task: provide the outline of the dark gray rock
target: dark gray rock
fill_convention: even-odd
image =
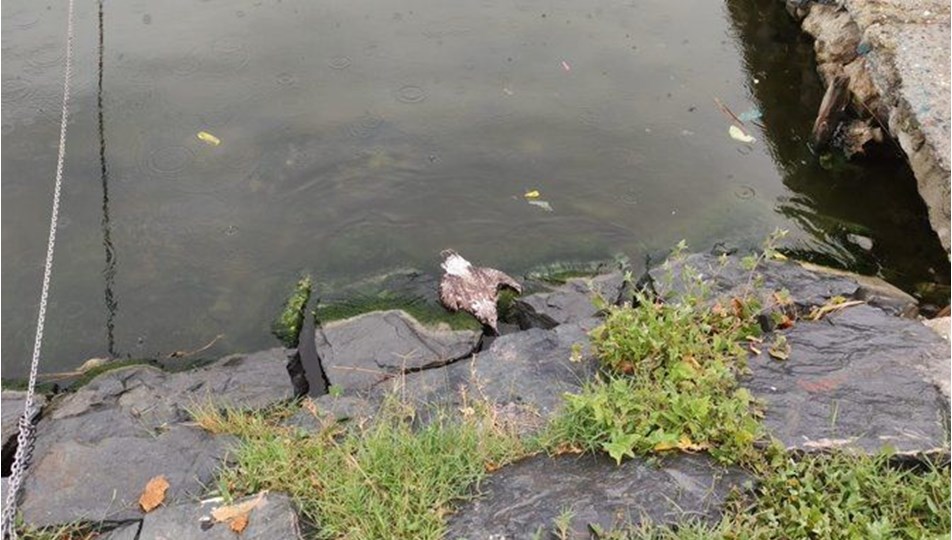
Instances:
[[[548,538],[555,533],[554,523],[564,511],[572,515],[568,538],[590,538],[593,526],[609,531],[635,526],[647,519],[654,523],[669,524],[691,521],[715,522],[721,514],[721,508],[732,487],[739,487],[750,478],[739,470],[720,467],[706,457],[681,455],[665,459],[657,465],[650,465],[640,460],[626,460],[619,466],[605,455],[552,457],[538,456],[502,468],[482,483],[479,497],[462,505],[450,520],[446,538],[475,540],[508,539]]]
[[[137,520],[131,522],[125,523],[97,538],[100,540],[138,540],[142,522]]]
[[[189,419],[188,408],[208,404],[241,408],[261,408],[292,398],[293,392],[286,368],[286,359],[283,348],[253,354],[230,356],[204,367],[186,372],[168,373],[150,366],[137,365],[106,372],[71,394],[62,397],[38,426],[34,461],[24,485],[22,510],[26,522],[37,527],[85,519],[120,521],[141,517],[137,501],[148,480],[157,475],[165,475],[170,484],[166,499],[172,502],[201,493],[234,440],[230,437],[214,436],[194,426],[181,424]]]
[[[5,448],[12,437],[16,436],[18,432],[17,426],[20,415],[22,414],[26,398],[26,392],[10,390],[3,390],[0,393],[0,425],[2,425],[2,439],[0,442]],[[47,402],[46,396],[36,394],[34,399],[35,411],[33,418],[35,420]]]
[[[624,283],[624,276],[621,271],[589,278],[573,278],[551,291],[537,293],[515,299],[512,308],[514,319],[522,329],[535,328],[551,329],[560,324],[576,322],[596,316],[599,310],[595,305],[595,299],[598,295],[609,304],[614,304],[618,298]]]
[[[403,311],[392,310],[367,313],[350,319],[331,322],[316,332],[317,351],[330,383],[345,389],[356,389],[367,388],[394,374],[437,366],[468,356],[476,349],[480,336],[476,331],[454,331],[426,328]]]
[[[691,268],[712,284],[712,294],[730,297],[788,289],[796,305],[802,312],[823,304],[835,296],[863,300],[891,313],[908,312],[913,298],[880,280],[811,265],[800,264],[795,262],[763,261],[755,272],[762,278],[762,284],[755,287],[749,270],[744,269],[738,256],[721,258],[710,254],[691,254],[681,260],[655,267],[646,274],[654,284],[655,291],[663,297],[684,292],[691,281],[683,279],[684,268]]]
[[[293,398],[295,393],[287,368],[288,356],[286,349],[277,348],[248,354],[231,355],[202,368],[170,375],[172,385],[183,398],[191,400],[209,399],[222,406],[241,408],[263,408]]]
[[[24,482],[21,510],[26,523],[37,527],[80,521],[124,521],[142,517],[137,501],[149,479],[164,474],[170,485],[166,495],[166,501],[176,501],[199,495],[212,480],[222,457],[234,441],[229,437],[215,437],[200,429],[178,425],[157,434],[142,428],[134,432],[97,437],[85,436],[80,428],[88,423],[42,422],[38,436],[36,457]]]
[[[265,495],[255,508],[250,512],[247,526],[240,535],[230,530],[227,522],[215,524],[203,530],[202,525],[203,520],[210,523],[209,517],[212,511],[223,503],[219,501],[203,503],[188,503],[171,506],[164,506],[146,515],[143,521],[138,540],[232,540],[239,538],[246,540],[293,540],[302,538],[297,513],[289,498],[285,495],[277,493],[270,493]],[[236,502],[236,504],[255,498],[250,497]]]
[[[201,368],[183,372],[169,373],[153,367],[140,365],[121,368],[104,373],[57,403],[49,418],[54,421],[81,416],[90,417],[103,413],[110,415],[115,408],[125,414],[109,421],[89,422],[81,437],[95,438],[108,433],[123,432],[130,427],[153,429],[168,423],[185,421],[189,419],[187,408],[210,403],[216,406],[253,409],[266,407],[293,398],[294,392],[286,368],[287,359],[283,349],[273,349],[253,354],[229,356]]]
[[[325,395],[317,398],[310,398],[302,404],[300,410],[283,423],[288,426],[309,433],[314,433],[333,423],[372,416],[374,408],[370,401],[353,395],[345,395],[337,396]]]
[[[563,325],[551,330],[534,329],[500,337],[494,341],[488,350],[475,354],[472,358],[455,363],[440,369],[427,370],[395,378],[376,388],[373,394],[378,398],[388,392],[396,392],[403,399],[418,406],[421,410],[433,405],[453,408],[462,405],[464,396],[470,399],[486,399],[497,407],[519,427],[529,431],[540,426],[562,405],[564,392],[577,392],[594,371],[594,362],[590,353],[587,332],[600,322],[596,318],[576,323]]]
[[[809,450],[843,446],[874,452],[888,445],[900,452],[920,452],[947,449],[947,423],[949,415],[948,385],[950,370],[948,342],[918,321],[895,317],[869,305],[859,305],[831,314],[817,322],[800,321],[784,333],[790,345],[790,355],[786,361],[773,360],[765,353],[750,360],[752,375],[741,383],[766,402],[765,424],[771,432],[790,448]],[[768,335],[764,349],[773,338]]]

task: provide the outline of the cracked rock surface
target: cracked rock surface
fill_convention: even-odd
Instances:
[[[571,512],[569,538],[591,538],[594,526],[608,532],[618,527],[636,526],[647,518],[654,523],[667,524],[689,521],[715,522],[720,516],[723,503],[731,488],[739,488],[749,477],[738,469],[719,466],[705,456],[672,456],[652,465],[640,459],[625,460],[620,466],[606,456],[566,456],[554,458],[532,457],[508,466],[491,475],[483,482],[475,499],[462,505],[450,519],[447,539],[532,538],[535,533],[555,535],[554,524],[563,512]]]
[[[468,330],[456,331],[425,327],[403,311],[391,310],[369,313],[345,320],[331,322],[316,332],[317,350],[330,383],[346,390],[367,388],[395,374],[435,367],[469,356],[477,347],[481,333]]]
[[[142,517],[136,502],[147,482],[154,476],[165,475],[170,485],[165,501],[174,502],[199,495],[214,478],[214,473],[234,441],[233,437],[213,435],[189,423],[187,408],[211,401],[217,405],[244,408],[259,408],[290,399],[293,395],[283,350],[276,349],[248,355],[229,356],[202,368],[180,373],[168,373],[149,366],[130,366],[103,373],[85,386],[53,403],[52,411],[39,422],[33,463],[23,485],[21,509],[26,523],[36,526],[59,524],[82,520],[101,521],[123,521]]]

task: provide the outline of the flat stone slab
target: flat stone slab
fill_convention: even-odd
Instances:
[[[393,392],[422,410],[432,405],[454,408],[463,404],[465,397],[472,399],[485,399],[500,408],[499,413],[528,432],[540,426],[562,406],[564,392],[578,392],[583,383],[594,375],[595,365],[591,356],[587,332],[600,323],[596,318],[576,323],[561,325],[551,330],[534,329],[498,337],[487,350],[476,354],[472,358],[457,362],[440,369],[427,370],[392,379],[374,389],[373,393],[378,399],[388,392]]]
[[[832,298],[838,296],[848,299],[862,300],[894,314],[908,313],[915,309],[915,298],[880,279],[822,267],[789,261],[763,261],[755,272],[762,277],[762,283],[756,286],[750,279],[751,272],[743,267],[739,257],[731,256],[723,259],[715,255],[704,253],[695,253],[674,262],[653,268],[647,274],[653,282],[656,292],[664,297],[683,293],[692,281],[681,278],[686,267],[710,283],[712,296],[740,297],[766,291],[771,292],[785,289],[790,292],[793,302],[802,310],[807,311],[813,307],[822,305]]]
[[[918,321],[894,317],[870,305],[858,305],[829,315],[817,322],[798,321],[794,327],[784,331],[791,349],[787,361],[770,359],[765,352],[749,361],[753,376],[741,383],[766,402],[765,423],[769,431],[789,448],[819,450],[834,447],[850,447],[873,453],[889,445],[902,454],[948,450],[946,424],[949,416],[949,392],[950,362],[948,342]],[[766,336],[764,350],[773,337]]]
[[[255,508],[249,513],[249,519],[246,527],[240,535],[230,530],[228,523],[218,523],[211,526],[202,527],[203,518],[207,518],[213,510],[222,504],[220,501],[205,503],[188,503],[171,506],[164,506],[146,515],[142,522],[137,540],[232,540],[239,538],[246,540],[294,540],[302,538],[297,513],[291,501],[285,494],[270,493],[265,495]],[[237,501],[236,504],[253,499],[254,496]]]
[[[26,399],[26,392],[11,390],[3,390],[0,393],[0,425],[2,425],[2,440],[0,440],[0,445],[6,446],[12,437],[16,436],[18,432],[18,421],[23,409]],[[34,401],[36,408],[34,419],[38,416],[41,410],[47,404],[47,398],[43,395],[39,394],[35,394]]]
[[[170,485],[165,497],[168,502],[199,496],[212,481],[223,455],[234,443],[233,438],[213,436],[198,428],[175,426],[160,434],[111,436],[95,440],[71,440],[65,432],[47,431],[38,438],[37,447],[41,451],[24,482],[20,509],[26,522],[37,527],[81,521],[124,521],[141,517],[142,513],[138,507],[138,499],[149,479],[164,474]]]
[[[574,278],[567,280],[565,284],[557,287],[551,291],[537,293],[518,298],[513,303],[514,318],[522,329],[535,328],[551,329],[560,324],[575,322],[595,317],[598,312],[594,301],[598,295],[609,304],[614,304],[618,298],[624,283],[624,277],[621,271],[589,278]]]
[[[446,538],[476,540],[500,539],[555,538],[555,522],[565,511],[572,515],[568,538],[591,538],[593,525],[607,532],[639,525],[646,517],[656,524],[670,524],[697,521],[712,523],[719,519],[724,501],[732,488],[739,487],[751,478],[738,469],[721,467],[705,456],[678,455],[663,459],[656,465],[650,465],[641,460],[626,460],[620,466],[606,456],[537,456],[507,466],[489,476],[480,486],[481,496],[463,504],[450,519]]]
[[[467,330],[456,331],[426,328],[400,309],[367,313],[350,319],[330,322],[316,332],[317,352],[330,383],[345,389],[360,389],[369,387],[395,374],[437,366],[468,356],[476,349],[481,334]]]
[[[157,475],[165,475],[170,484],[166,500],[172,502],[200,494],[213,479],[214,472],[234,442],[232,437],[214,436],[195,426],[182,424],[190,419],[187,411],[189,407],[210,404],[243,408],[260,408],[293,398],[283,348],[253,354],[230,356],[202,368],[186,372],[168,373],[150,366],[129,366],[104,373],[76,391],[61,398],[38,424],[34,462],[24,483],[22,510],[26,522],[35,526],[60,524],[79,520],[122,521],[142,517],[136,503],[148,480]]]

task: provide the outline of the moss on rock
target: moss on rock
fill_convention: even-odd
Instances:
[[[289,348],[298,347],[300,334],[303,327],[306,307],[312,293],[312,281],[310,276],[305,276],[298,281],[294,289],[288,297],[281,312],[273,322],[271,328],[272,334],[279,339],[284,346]]]

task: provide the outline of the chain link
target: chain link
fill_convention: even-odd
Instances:
[[[8,487],[2,513],[2,530],[3,538],[16,539],[17,533],[15,528],[18,494],[33,453],[35,437],[33,418],[37,412],[35,404],[35,388],[43,337],[58,221],[65,154],[66,133],[68,121],[74,26],[73,22],[74,0],[68,0],[66,52],[64,74],[62,110],[57,161],[49,235],[44,270],[41,296],[28,385],[23,413],[18,422],[17,448],[8,483]]]

